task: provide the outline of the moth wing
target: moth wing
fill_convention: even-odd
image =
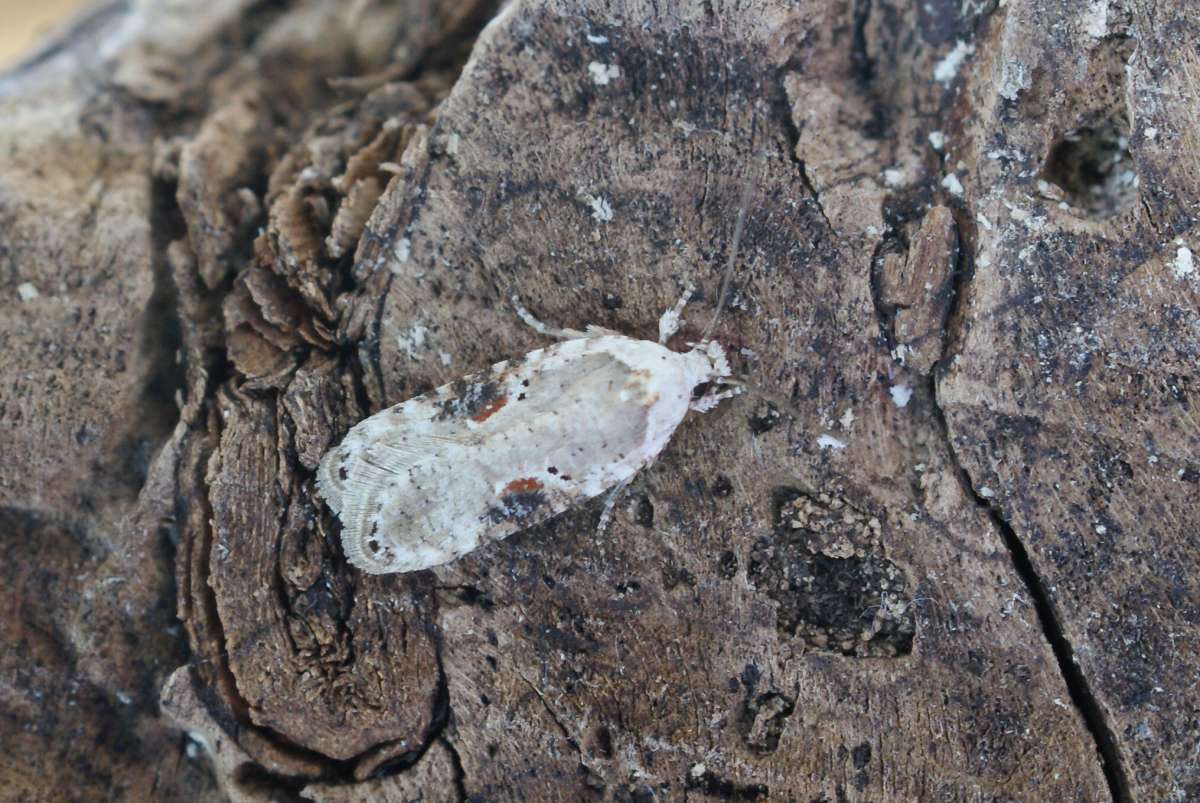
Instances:
[[[435,409],[429,397],[415,397],[383,413],[387,414],[386,425],[379,420],[380,413],[368,418],[349,431],[343,441],[324,456],[317,470],[317,484],[320,495],[334,512],[341,515],[347,497],[361,495],[365,486],[385,482],[391,477],[404,474],[417,461],[445,445],[464,445],[471,440],[471,433],[434,425]]]
[[[683,359],[656,344],[613,335],[565,341],[528,354],[516,364],[500,363],[374,415],[358,424],[322,461],[317,475],[320,494],[342,521],[342,543],[349,562],[369,573],[409,571],[440,565],[478,547],[538,523],[627,479],[659,452],[687,410],[694,382],[682,374]]]
[[[336,491],[331,491],[326,497],[342,522],[342,542],[348,559],[355,565],[368,565],[366,543],[372,536],[372,517],[379,511],[383,496],[392,494],[410,484],[410,473],[416,470],[440,444],[440,439],[432,438],[411,439],[402,445],[382,439],[364,446],[336,480]]]
[[[393,506],[370,521],[380,523],[381,542],[396,548],[395,561],[379,571],[413,570],[446,563],[478,547],[540,523],[630,477],[645,461],[649,400],[659,394],[645,387],[645,375],[609,354],[595,351],[596,340],[573,340],[547,348],[544,357],[530,358],[501,383],[507,400],[475,418],[480,442],[444,449],[412,468],[414,482],[392,495]],[[681,418],[691,394],[689,387],[679,403]]]

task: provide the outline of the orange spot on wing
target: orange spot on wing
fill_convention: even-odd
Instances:
[[[478,422],[483,422],[506,405],[507,399],[507,395],[501,395],[490,401],[480,408],[476,414],[472,416],[472,420]]]
[[[543,487],[542,483],[534,478],[519,478],[508,483],[503,490],[503,494],[520,493],[526,493],[536,491]]]

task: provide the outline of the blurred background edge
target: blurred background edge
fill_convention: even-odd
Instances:
[[[0,0],[0,72],[7,71],[33,52],[56,30],[84,5],[84,0]]]

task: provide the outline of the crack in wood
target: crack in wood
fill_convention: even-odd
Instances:
[[[936,426],[946,446],[949,457],[962,489],[978,506],[985,510],[1004,541],[1014,568],[1032,599],[1042,632],[1052,651],[1072,702],[1096,746],[1102,769],[1112,800],[1118,803],[1132,801],[1127,771],[1122,763],[1117,740],[1086,677],[1074,658],[1074,650],[1056,613],[1047,587],[1033,564],[1025,544],[997,507],[977,492],[971,477],[955,448],[948,420],[938,397],[938,381],[954,357],[969,315],[966,291],[975,274],[976,233],[973,215],[965,204],[950,205],[959,239],[959,249],[951,280],[952,294],[942,329],[944,341],[941,357],[929,375],[929,396]]]

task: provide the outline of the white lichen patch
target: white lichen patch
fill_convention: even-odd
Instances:
[[[404,237],[397,241],[395,249],[395,254],[397,262],[402,265],[408,261],[411,255],[411,241],[408,237]]]
[[[937,151],[942,151],[945,146],[945,136],[940,130],[936,130],[929,133],[928,138],[928,142],[933,149]]]
[[[429,328],[421,324],[414,324],[408,331],[398,336],[397,341],[399,347],[411,360],[421,360],[419,352],[423,350],[426,344]]]
[[[689,138],[697,129],[697,126],[685,120],[676,120],[671,123],[673,127],[681,131],[685,139]]]
[[[212,752],[211,744],[204,734],[198,731],[187,731],[186,736],[188,741],[187,748],[188,757],[193,759],[197,757],[197,749],[208,753]]]
[[[600,35],[586,34],[586,38],[589,43],[596,44],[605,44],[609,41],[606,36]]]
[[[905,384],[898,384],[890,387],[889,392],[893,402],[897,407],[902,408],[906,407],[910,400],[913,394],[913,389]]]
[[[588,64],[588,70],[593,82],[597,85],[602,86],[608,85],[612,80],[620,77],[620,68],[615,64],[605,64],[597,61],[593,61]]]
[[[883,171],[882,176],[885,186],[893,188],[902,186],[905,182],[905,175],[902,170],[895,168],[888,168]]]
[[[27,302],[31,301],[39,296],[39,292],[33,283],[25,282],[18,285],[16,289],[19,297],[22,302]]]
[[[837,451],[846,448],[846,443],[831,435],[827,434],[823,434],[817,438],[816,442],[819,448]]]
[[[1172,271],[1175,277],[1182,280],[1188,278],[1194,273],[1195,269],[1193,253],[1186,245],[1179,244],[1176,251],[1176,255],[1172,265]]]
[[[965,59],[975,52],[974,45],[959,40],[951,51],[935,65],[933,75],[934,79],[944,84],[948,84],[953,81]]]
[[[611,222],[613,219],[613,210],[610,201],[602,196],[594,195],[588,195],[584,199],[591,208],[592,218],[598,222]]]
[[[964,189],[960,181],[954,173],[950,173],[945,176],[941,182],[941,186],[949,191],[953,195],[961,197],[964,193]]]
[[[1045,219],[1033,215],[1028,211],[1007,201],[1003,202],[1013,220],[1034,231],[1039,230],[1045,225]]]
[[[1005,62],[1002,68],[1000,86],[998,91],[1000,96],[1010,101],[1016,101],[1021,91],[1029,88],[1032,84],[1028,66],[1019,60],[1014,59]]]
[[[1083,11],[1082,20],[1085,33],[1096,39],[1102,39],[1107,35],[1108,29],[1107,23],[1109,0],[1091,0],[1087,4],[1087,8]]]
[[[1047,181],[1043,179],[1038,179],[1036,186],[1039,195],[1045,199],[1057,202],[1062,202],[1065,196],[1062,188],[1056,184]]]

